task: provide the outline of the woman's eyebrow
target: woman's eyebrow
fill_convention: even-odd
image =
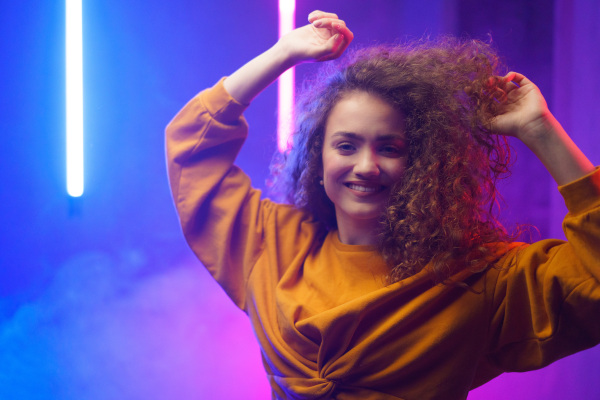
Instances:
[[[391,134],[378,135],[376,138],[377,141],[383,141],[398,140],[405,141],[406,139],[404,135],[400,134],[389,133]]]
[[[357,134],[353,132],[343,131],[336,131],[332,136],[332,138],[338,137],[339,136],[350,139],[363,140],[364,140],[364,138]]]
[[[345,138],[363,141],[366,139],[357,133],[345,131],[338,131],[333,134],[332,137],[333,138],[340,136]],[[377,141],[402,140],[403,141],[407,139],[403,135],[396,133],[390,133],[388,134],[377,135],[375,139]]]

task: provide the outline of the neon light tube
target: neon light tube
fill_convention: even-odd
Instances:
[[[277,129],[278,137],[278,148],[280,152],[284,152],[289,148],[288,141],[293,131],[294,107],[295,68],[292,67],[279,77],[278,84],[278,125]],[[295,10],[296,4],[295,0],[279,0],[279,38],[295,28]]]
[[[66,0],[66,61],[66,158],[67,180],[67,191],[70,196],[77,197],[82,196],[84,187],[83,162],[83,77],[82,54],[82,0]]]

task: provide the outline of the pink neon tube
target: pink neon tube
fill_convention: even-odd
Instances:
[[[278,146],[280,153],[288,149],[288,140],[293,131],[293,125],[295,73],[295,69],[291,68],[279,77],[278,84],[278,125],[277,129],[278,137]],[[279,0],[279,38],[295,28],[295,0]]]

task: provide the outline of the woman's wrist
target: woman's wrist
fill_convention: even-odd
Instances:
[[[531,123],[515,135],[534,152],[536,147],[543,146],[550,141],[558,137],[564,131],[561,125],[551,113],[547,112],[537,120]]]
[[[282,74],[287,70],[303,62],[298,55],[294,54],[292,49],[284,42],[283,43],[280,38],[272,47],[267,50],[267,52],[271,60],[272,64],[274,68],[277,72],[278,76]]]
[[[542,120],[538,121],[537,125],[520,138],[528,147],[538,157],[548,170],[559,186],[563,185],[581,177],[589,173],[594,169],[593,165],[581,151],[550,112]]]
[[[289,55],[286,51],[276,44],[247,63],[226,78],[224,85],[229,94],[238,101],[243,104],[249,104],[252,100],[255,97],[277,79],[281,74],[294,65]]]

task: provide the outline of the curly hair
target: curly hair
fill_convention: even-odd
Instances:
[[[435,41],[424,40],[402,45],[377,46],[358,50],[335,62],[327,63],[314,80],[305,85],[298,107],[291,149],[272,165],[275,187],[283,190],[286,200],[312,215],[325,232],[336,228],[335,209],[319,183],[326,121],[334,105],[348,92],[362,91],[379,96],[404,115],[409,154],[407,167],[401,180],[393,187],[386,210],[382,215],[378,249],[391,268],[390,279],[395,282],[415,274],[427,266],[433,280],[438,283],[444,282],[453,274],[464,268],[480,271],[487,267],[494,252],[493,244],[513,241],[494,214],[493,209],[497,196],[496,181],[509,171],[510,149],[505,136],[493,134],[490,127],[498,106],[506,97],[499,77],[499,63],[497,54],[489,44],[474,40],[466,41],[446,37]]]

